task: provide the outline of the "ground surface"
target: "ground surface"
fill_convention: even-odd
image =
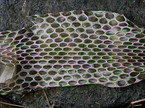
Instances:
[[[97,10],[117,12],[118,13],[123,14],[130,20],[136,24],[140,26],[144,26],[145,28],[145,1],[143,0],[0,0],[0,31],[11,30],[16,30],[20,29],[25,26],[29,26],[33,24],[30,21],[28,16],[30,16],[36,14],[42,14],[50,12],[56,12],[74,10],[82,9],[85,10]],[[126,108],[127,103],[131,102],[131,101],[140,99],[145,98],[145,80],[138,83],[139,84],[134,84],[130,86],[122,88],[111,88],[105,87],[98,85],[87,85],[71,87],[57,88],[53,88],[47,89],[47,94],[49,99],[51,103],[55,101],[55,106],[59,108],[98,108],[96,107],[106,108],[110,107],[111,108],[115,107]],[[42,90],[37,90],[39,91],[34,91],[22,97],[23,96],[12,94],[8,94],[6,97],[13,100],[14,102],[18,102],[23,104],[24,105],[43,107],[47,106],[47,103],[43,93]]]

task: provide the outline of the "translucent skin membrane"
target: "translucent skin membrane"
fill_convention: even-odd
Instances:
[[[32,16],[33,26],[29,28],[24,28],[17,31],[13,31],[1,32],[0,37],[0,53],[1,57],[0,62],[6,65],[11,64],[15,70],[16,74],[2,85],[0,89],[0,92],[3,93],[14,91],[18,93],[22,91],[29,91],[38,87],[44,88],[45,87],[73,86],[75,85],[94,84],[99,84],[110,87],[122,87],[127,86],[131,84],[136,83],[145,78],[145,40],[144,29],[138,27],[131,22],[124,16],[116,13],[103,11],[68,11],[70,12],[48,13],[48,14],[39,16],[39,15]]]

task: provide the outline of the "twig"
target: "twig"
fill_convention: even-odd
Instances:
[[[100,105],[100,103],[99,102],[95,102],[95,103]]]
[[[22,13],[25,13],[26,4],[26,0],[25,0],[22,7]]]
[[[100,103],[98,102],[94,102],[99,105],[99,108],[100,108]]]
[[[0,101],[1,104],[12,106],[25,108],[27,106],[18,105],[5,102],[2,102]],[[30,106],[29,108],[31,108]]]
[[[54,108],[54,104],[51,106],[49,102],[48,98],[44,89],[43,90],[44,94],[48,104],[49,108]]]
[[[138,105],[133,105],[136,106],[142,106],[142,104],[136,104]]]
[[[48,105],[49,106],[50,106],[49,101],[45,92],[43,88],[43,92],[47,101]]]
[[[143,101],[145,101],[145,99],[139,99],[141,100],[137,100],[130,103],[133,104]]]

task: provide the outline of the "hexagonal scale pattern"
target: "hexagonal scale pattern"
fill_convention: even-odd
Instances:
[[[102,11],[85,11],[80,10],[76,11],[70,11],[66,12],[50,13],[43,15],[36,15],[32,16],[33,26],[29,28],[24,28],[20,30],[16,31],[8,31],[0,33],[0,59],[3,64],[10,64],[16,66],[16,75],[5,85],[0,88],[0,93],[4,93],[13,91],[18,92],[25,91],[29,91],[38,87],[42,88],[47,87],[70,86],[88,84],[99,84],[110,87],[122,87],[127,86],[131,84],[136,83],[145,78],[145,30],[137,26],[130,21],[123,15],[117,13]]]

